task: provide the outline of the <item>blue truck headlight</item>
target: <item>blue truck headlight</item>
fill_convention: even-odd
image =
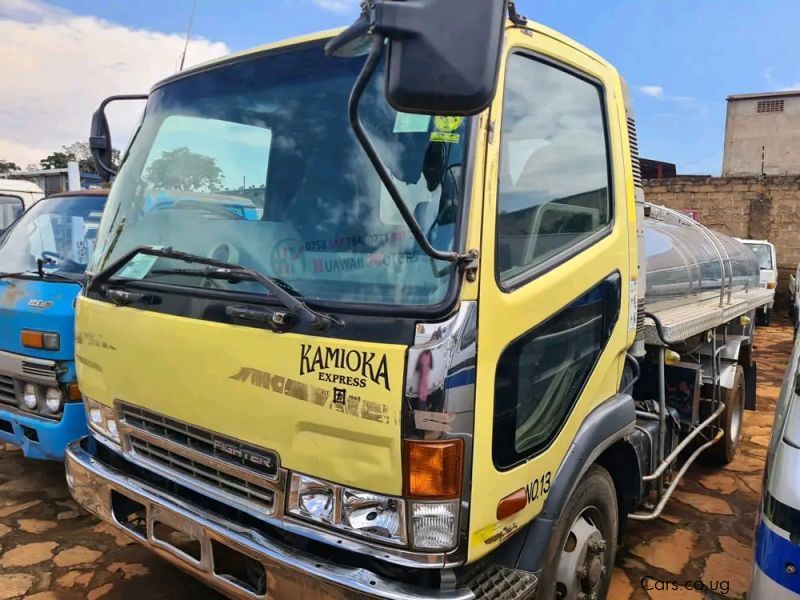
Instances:
[[[45,398],[45,404],[47,408],[51,413],[56,414],[61,411],[63,404],[63,397],[61,391],[57,388],[51,387],[46,389]]]
[[[38,401],[37,394],[36,385],[28,383],[24,385],[23,392],[22,402],[24,407],[32,411],[36,409]]]

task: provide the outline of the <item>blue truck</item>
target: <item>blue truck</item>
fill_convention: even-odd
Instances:
[[[27,458],[63,461],[67,443],[86,434],[86,419],[76,378],[74,352],[74,304],[81,287],[86,266],[93,251],[102,214],[108,194],[107,190],[84,190],[53,195],[40,201],[21,216],[0,236],[0,440],[20,447]]]

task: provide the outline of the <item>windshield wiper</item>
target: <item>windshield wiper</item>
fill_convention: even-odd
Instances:
[[[288,310],[290,314],[275,313],[272,317],[273,324],[284,327],[289,324],[293,316],[300,318],[313,328],[322,331],[333,325],[343,324],[331,316],[316,312],[304,302],[287,290],[287,284],[246,267],[193,254],[174,250],[170,247],[140,246],[130,251],[96,274],[89,280],[86,290],[87,294],[105,284],[138,254],[178,260],[190,263],[201,264],[214,268],[204,270],[178,269],[170,271],[177,274],[206,276],[225,279],[245,279],[258,282],[283,304]]]
[[[0,280],[11,278],[38,278],[47,281],[47,280],[60,281],[75,283],[79,283],[81,279],[71,277],[57,273],[43,272],[41,275],[33,271],[24,271],[20,272],[0,273]]]

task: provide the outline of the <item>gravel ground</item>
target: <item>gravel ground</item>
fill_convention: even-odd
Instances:
[[[745,414],[743,441],[737,459],[724,470],[711,470],[701,466],[693,467],[661,518],[651,523],[630,523],[620,550],[609,600],[743,598],[750,580],[753,533],[761,484],[761,475],[776,402],[791,348],[793,332],[787,321],[757,331],[757,358],[759,362],[759,410]],[[79,509],[69,497],[61,464],[25,461],[17,449],[0,445],[0,600],[25,597],[34,600],[62,599],[66,600],[132,598],[141,593],[149,599],[211,599],[219,596]],[[716,587],[714,591],[643,589],[681,586],[690,581]]]

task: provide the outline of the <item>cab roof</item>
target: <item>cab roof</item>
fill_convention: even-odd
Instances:
[[[26,180],[16,179],[10,179],[0,178],[0,190],[7,191],[29,192],[43,194],[43,190],[36,184]]]
[[[68,197],[102,196],[108,196],[110,189],[98,188],[100,189],[85,189],[61,192],[47,196],[47,199],[51,198]]]
[[[223,65],[252,57],[276,49],[314,42],[334,37],[345,29],[337,28],[317,32],[269,43],[207,61],[175,74],[160,81],[153,86],[154,90],[169,82]],[[561,42],[579,51],[588,57],[605,66],[611,68],[610,64],[599,55],[566,36],[546,26],[529,20],[525,26],[514,25],[509,19],[507,25],[507,31],[517,28],[529,30],[535,34],[544,35]]]

